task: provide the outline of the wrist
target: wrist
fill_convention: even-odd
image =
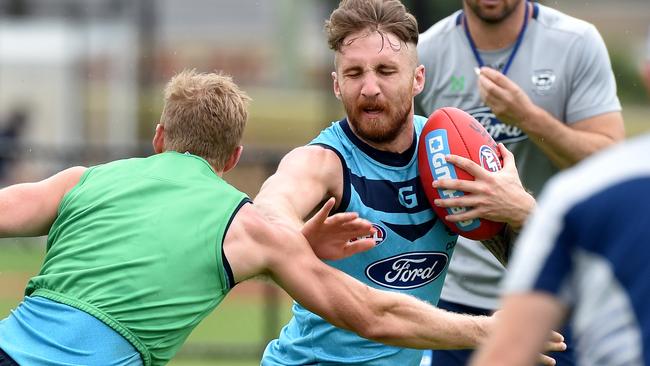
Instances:
[[[521,203],[518,207],[518,211],[509,222],[507,222],[510,227],[516,232],[520,231],[521,227],[523,226],[531,212],[532,212],[536,204],[535,198],[528,192],[524,191],[522,198]]]
[[[477,348],[484,344],[490,334],[491,324],[493,320],[492,317],[486,316],[475,316],[470,319],[474,322],[473,327],[476,330],[473,333],[474,337],[473,338],[472,343],[473,348]]]

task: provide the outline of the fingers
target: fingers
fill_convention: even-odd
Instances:
[[[489,81],[497,86],[506,87],[510,81],[507,77],[497,70],[489,67],[483,66],[485,67],[481,67],[479,76]]]
[[[480,189],[479,182],[460,179],[441,179],[433,182],[432,187],[436,189],[447,190],[455,190],[460,191],[466,193],[477,193]]]
[[[317,220],[315,221],[321,223],[326,220],[335,204],[335,198],[331,196],[325,203],[318,211],[313,217],[312,220]]]
[[[565,351],[567,347],[566,342],[565,344],[563,335],[558,332],[552,331],[544,349],[546,352],[550,352]]]
[[[363,238],[350,242],[346,245],[344,249],[345,257],[351,256],[351,255],[366,251],[373,248],[375,246],[375,242],[374,238]]]
[[[375,231],[371,222],[363,218],[359,218],[357,212],[347,212],[343,213],[338,213],[329,217],[324,221],[324,225],[332,231],[332,237],[345,238],[359,238],[371,235],[373,235]]]
[[[566,343],[562,341],[548,341],[545,346],[545,351],[550,352],[558,352],[565,351],[567,347]]]
[[[346,212],[344,213],[338,213],[327,218],[324,222],[327,226],[335,227],[348,231],[355,231],[364,230],[368,233],[372,228],[372,224],[367,219],[359,218],[357,212]]]
[[[470,159],[457,155],[447,155],[445,158],[447,162],[453,164],[454,166],[463,170],[474,177],[477,178],[485,177],[488,173],[485,169]]]
[[[554,342],[562,342],[564,341],[564,337],[561,333],[554,331],[552,331],[550,336],[549,337],[549,341]]]
[[[564,338],[559,332],[552,331],[549,337],[549,339],[545,346],[545,352],[553,352],[564,351],[568,348],[565,342],[564,344]],[[551,357],[547,355],[540,354],[539,358],[539,362],[543,365],[547,365],[552,366],[556,364],[556,361]]]
[[[539,361],[540,364],[547,366],[552,366],[556,365],[556,361],[552,358],[551,357],[546,355],[540,354]]]
[[[456,222],[468,221],[480,218],[482,216],[479,210],[467,207],[465,207],[466,210],[461,212],[445,216],[445,220],[455,223]]]

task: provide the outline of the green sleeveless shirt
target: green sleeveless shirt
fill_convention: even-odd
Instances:
[[[145,366],[165,364],[172,358],[194,327],[219,304],[234,284],[229,266],[223,259],[222,246],[226,231],[233,217],[248,198],[217,176],[206,161],[196,156],[174,152],[167,152],[149,157],[121,160],[89,168],[77,184],[62,200],[57,217],[49,232],[46,257],[40,273],[29,281],[25,294],[42,296],[74,307],[95,316],[127,339],[140,353]]]

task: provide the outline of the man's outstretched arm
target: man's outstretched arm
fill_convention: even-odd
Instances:
[[[235,217],[228,231],[224,245],[224,249],[237,283],[258,274],[268,274],[291,296],[307,309],[321,316],[335,326],[353,331],[365,338],[396,346],[424,349],[453,349],[474,348],[483,342],[492,328],[493,317],[471,316],[447,312],[408,295],[374,289],[338,270],[325,264],[314,255],[304,237],[296,230],[279,222],[270,222],[255,209],[254,205],[245,205]],[[554,350],[562,349],[563,343],[558,340],[553,345]]]
[[[51,225],[56,217],[61,200],[68,191],[78,183],[86,168],[82,167],[73,167],[62,171],[44,180],[33,183],[26,183],[13,185],[0,190],[0,237],[42,236],[48,233]]]

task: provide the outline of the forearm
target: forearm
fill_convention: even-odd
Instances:
[[[381,328],[380,333],[374,336],[374,340],[384,343],[402,347],[424,349],[471,349],[475,348],[484,342],[488,334],[488,328],[492,321],[491,317],[481,316],[474,316],[449,312],[429,305],[423,302],[413,299],[413,301],[400,300],[394,307],[388,309],[382,320],[377,323]],[[410,319],[405,324],[403,319]]]
[[[581,130],[571,127],[553,117],[550,113],[537,106],[533,106],[532,110],[527,115],[519,124],[519,127],[528,135],[532,142],[536,144],[555,165],[560,168],[566,168],[571,166],[598,151],[619,141],[623,136],[617,132],[610,135],[589,131]]]

